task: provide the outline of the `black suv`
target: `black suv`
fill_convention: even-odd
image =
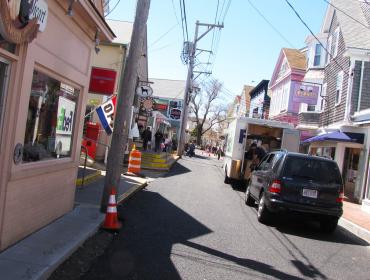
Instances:
[[[343,212],[342,208],[343,204],[343,183],[340,171],[335,161],[324,158],[302,154],[283,151],[278,151],[267,154],[252,173],[251,178],[246,189],[245,198],[246,205],[253,206],[257,200],[258,206],[257,217],[260,222],[267,223],[271,220],[273,213],[292,211],[310,215],[319,220],[321,229],[327,232],[331,232],[335,230],[339,219]]]

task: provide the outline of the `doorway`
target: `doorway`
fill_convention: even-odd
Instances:
[[[345,151],[343,166],[343,178],[345,187],[344,188],[344,193],[348,200],[353,201],[355,200],[354,197],[356,182],[358,175],[359,160],[360,156],[361,150],[360,148],[346,148]]]

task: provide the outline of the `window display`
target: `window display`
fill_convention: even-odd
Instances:
[[[74,127],[75,116],[78,100],[79,90],[52,78],[38,71],[34,71],[29,103],[24,144],[23,158],[23,162],[35,161],[66,157],[71,156]]]

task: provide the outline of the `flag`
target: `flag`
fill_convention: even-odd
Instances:
[[[113,129],[114,118],[116,103],[116,94],[115,96],[99,106],[96,110],[97,113],[101,123],[104,129],[109,136],[112,133]]]

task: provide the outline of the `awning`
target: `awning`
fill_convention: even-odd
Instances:
[[[353,139],[343,132],[335,131],[336,132],[332,132],[315,136],[307,139],[302,142],[303,143],[309,143],[323,141],[329,141],[348,142],[357,142],[355,141],[357,140]]]

